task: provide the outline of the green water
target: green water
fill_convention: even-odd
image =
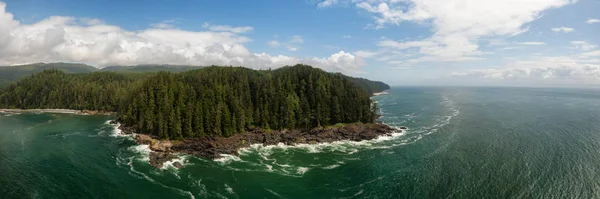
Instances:
[[[81,116],[58,114],[42,114],[0,115],[0,198],[600,198],[600,90],[570,89],[481,88],[393,88],[389,94],[374,97],[378,102],[383,114],[382,121],[393,126],[408,126],[410,130],[374,141],[358,142],[342,142],[318,145],[255,147],[242,150],[240,158],[228,156],[215,161],[186,156],[179,158],[187,167],[177,170],[167,164],[162,170],[153,168],[147,164],[147,146],[137,146],[129,137],[120,135],[107,121],[113,118],[101,116]]]

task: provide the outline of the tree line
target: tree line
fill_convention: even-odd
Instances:
[[[371,93],[387,89],[387,85],[363,79],[352,78],[339,74],[329,73],[303,64],[271,70],[258,71],[240,67],[208,67],[201,69],[178,73],[163,72],[138,74],[124,74],[109,72],[99,72],[80,74],[66,74],[57,70],[48,70],[31,76],[0,90],[0,107],[11,108],[58,108],[114,111],[118,113],[118,119],[123,125],[132,127],[138,132],[155,135],[164,139],[179,139],[206,135],[217,136],[229,136],[257,127],[267,129],[304,129],[341,123],[363,122],[368,123],[375,122],[376,112],[370,100]]]

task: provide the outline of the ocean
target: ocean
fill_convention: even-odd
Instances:
[[[168,162],[159,170],[147,164],[149,149],[144,145],[137,145],[130,136],[123,135],[110,121],[112,116],[84,116],[64,114],[0,114],[0,198],[600,198],[600,89],[530,88],[395,87],[386,94],[373,97],[382,111],[380,121],[392,126],[407,126],[407,131],[369,141],[357,142],[342,141],[328,144],[287,146],[254,146],[240,150],[240,156],[224,156],[216,160],[209,160],[183,155],[177,160],[186,166],[177,170]]]

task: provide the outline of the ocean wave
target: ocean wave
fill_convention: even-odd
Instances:
[[[279,143],[275,145],[269,145],[255,144],[238,150],[239,156],[225,154],[221,154],[221,157],[214,160],[220,165],[228,169],[236,171],[244,171],[265,172],[294,177],[302,177],[305,173],[314,168],[331,169],[338,167],[345,162],[339,160],[331,159],[332,163],[325,163],[313,165],[300,162],[288,157],[295,155],[294,153],[306,154],[325,153],[334,153],[340,157],[352,155],[366,149],[382,149],[392,147],[399,146],[405,143],[396,144],[396,139],[405,135],[404,131],[398,130],[398,132],[387,136],[381,136],[376,139],[360,141],[351,141],[345,140],[328,143],[287,145],[283,143]],[[393,143],[385,143],[390,141]],[[287,155],[281,156],[283,154]]]
[[[310,170],[310,168],[304,167],[300,167],[298,168],[297,169],[297,174],[303,175]]]
[[[218,162],[222,164],[226,164],[237,161],[241,162],[242,161],[240,157],[234,155],[224,154],[220,154],[221,158],[214,159],[214,161]]]
[[[234,193],[233,187],[232,189],[228,184],[224,184],[225,189],[227,192],[228,193],[232,195],[235,195],[235,191]]]
[[[208,193],[206,186],[207,185],[202,184],[202,179],[198,179],[200,180],[192,180],[193,184],[193,186],[199,189],[199,193],[196,195],[203,197],[203,198],[207,198],[209,194]],[[193,179],[191,175],[189,173],[188,175],[188,179]]]
[[[137,154],[137,158],[138,160],[148,162],[149,160],[149,155],[151,151],[149,145],[136,145],[128,147],[128,150]]]
[[[0,112],[0,116],[10,117],[13,116],[19,115],[22,113],[16,113],[4,112]]]
[[[186,166],[188,166],[188,161],[190,157],[191,156],[187,155],[177,154],[178,158],[177,158],[164,162],[162,167],[159,169],[164,170],[173,169],[177,170],[178,168],[174,166],[174,163],[178,163],[185,167]]]
[[[112,127],[112,131],[110,132],[109,136],[114,137],[120,137],[133,138],[134,134],[127,134],[123,133],[123,132],[119,127],[122,125],[119,123],[111,124],[111,121],[113,120],[107,120],[104,124]]]
[[[152,183],[171,190],[176,192],[181,195],[185,196],[189,196],[189,198],[194,199],[195,199],[195,196],[189,191],[184,190],[166,185],[159,182],[158,182],[149,176],[145,174],[142,172],[135,170],[132,159],[128,164],[130,169],[130,173],[129,174],[134,177],[141,179],[144,179]]]
[[[76,135],[80,135],[82,133],[80,132],[68,132],[64,133],[59,133],[51,135],[48,136],[51,137],[60,138],[64,139],[68,137]]]
[[[281,194],[277,193],[276,192],[269,189],[264,188],[266,189],[265,190],[276,196],[280,198],[284,198]]]
[[[336,164],[335,164],[333,165],[326,166],[321,169],[324,169],[329,170],[334,169],[342,165]]]

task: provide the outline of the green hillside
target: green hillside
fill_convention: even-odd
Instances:
[[[135,73],[156,72],[165,71],[178,73],[176,72],[183,72],[191,70],[198,69],[202,68],[202,66],[198,66],[176,65],[136,65],[134,66],[108,66],[106,67],[101,69],[100,71],[109,72],[122,72]]]
[[[10,84],[8,83],[14,82],[24,77],[29,76],[33,74],[41,72],[48,69],[56,69],[68,73],[86,73],[98,71],[95,67],[83,64],[65,63],[37,63],[33,64],[22,65],[12,66],[0,66],[0,86]]]

